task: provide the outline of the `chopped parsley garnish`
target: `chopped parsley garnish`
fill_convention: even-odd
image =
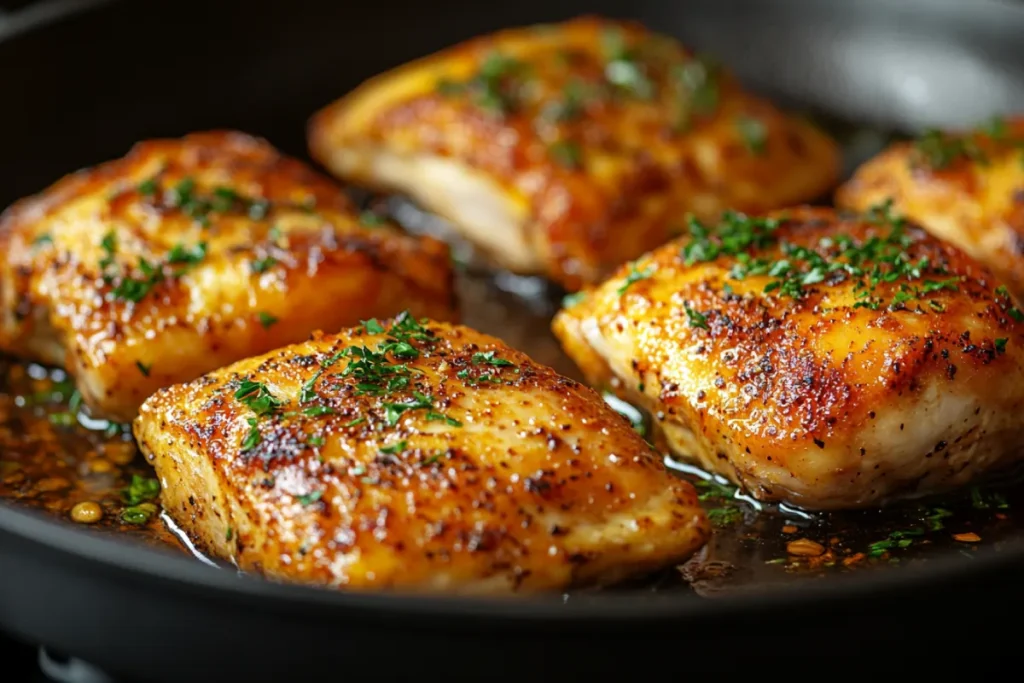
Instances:
[[[141,362],[142,361],[137,361],[135,366],[139,369],[140,373],[146,377],[149,377],[152,365],[147,365]]]
[[[495,351],[491,351],[487,352],[480,352],[474,353],[470,360],[476,365],[485,364],[497,367],[510,367],[515,365],[510,361],[497,357]]]
[[[360,417],[352,420],[345,425],[347,427],[353,427],[361,424],[366,422],[366,417]]]
[[[142,196],[154,196],[159,188],[157,177],[154,177],[147,179],[138,184],[136,189]]]
[[[193,247],[187,247],[180,243],[174,246],[167,256],[167,263],[172,264],[183,264],[194,265],[202,261],[205,257],[207,253],[207,243],[201,242]]]
[[[121,497],[124,503],[128,505],[136,505],[143,502],[155,499],[159,496],[161,488],[159,480],[152,478],[145,478],[137,474],[132,476],[130,484],[121,491]]]
[[[972,505],[975,509],[988,509],[994,507],[998,509],[1009,509],[1009,504],[1003,495],[997,492],[992,492],[987,494],[978,486],[973,486],[970,490],[970,494]]]
[[[117,249],[117,237],[115,231],[108,231],[101,240],[101,248],[104,252],[104,256],[99,263],[101,270],[106,271],[110,266],[114,264],[114,259]]]
[[[365,333],[373,335],[382,334],[386,331],[377,319],[372,319],[361,322]]]
[[[303,410],[304,415],[312,417],[317,417],[327,415],[331,415],[335,413],[334,409],[328,406],[318,405],[308,407]]]
[[[620,29],[609,29],[602,34],[602,46],[606,61],[604,71],[605,79],[623,92],[640,99],[651,99],[655,93],[655,85],[648,76],[644,65],[636,51],[627,44],[626,37]]]
[[[587,292],[583,291],[580,291],[563,296],[562,303],[563,308],[570,308],[584,301],[587,297]]]
[[[929,530],[934,531],[942,530],[945,526],[943,519],[953,516],[953,513],[948,510],[940,508],[937,508],[923,519],[929,524]]]
[[[693,116],[705,116],[714,112],[719,103],[719,87],[716,66],[707,58],[694,58],[683,64],[675,66],[672,71],[673,80],[678,92],[677,96],[679,111],[676,128],[684,131],[692,121]]]
[[[411,410],[426,408],[428,409],[433,407],[433,398],[425,395],[419,392],[413,392],[413,399],[407,402],[401,403],[384,403],[385,411],[385,420],[388,426],[392,426],[396,425],[404,413]]]
[[[586,103],[590,94],[590,88],[583,82],[576,80],[571,80],[563,87],[561,99],[552,102],[545,106],[542,115],[549,120],[556,122],[566,122],[576,119],[584,112]]]
[[[269,415],[285,403],[281,400],[274,396],[269,390],[266,385],[260,382],[256,382],[246,378],[241,383],[234,396],[251,410],[259,416]]]
[[[70,412],[66,411],[49,414],[48,418],[52,425],[63,427],[69,427],[74,426],[77,422],[77,418]]]
[[[398,454],[402,452],[406,449],[407,445],[407,441],[403,440],[389,446],[380,448],[379,451],[384,454],[394,455]]]
[[[758,119],[748,116],[738,116],[735,121],[735,125],[740,136],[746,148],[753,154],[760,155],[764,153],[766,149],[767,137],[767,129],[764,123]]]
[[[463,425],[461,422],[442,413],[434,411],[427,411],[425,418],[428,421],[440,421],[444,422],[450,426],[457,427],[462,427]]]
[[[151,503],[142,503],[124,509],[121,513],[120,518],[122,522],[130,524],[138,525],[147,524],[158,511],[157,506]]]
[[[927,258],[912,262],[905,253],[914,241],[905,233],[905,220],[891,213],[891,203],[871,208],[865,219],[878,225],[889,226],[888,234],[858,241],[845,234],[823,238],[810,248],[793,244],[779,238],[777,232],[780,222],[774,219],[758,219],[727,211],[718,227],[709,227],[692,218],[689,227],[692,238],[683,248],[682,255],[686,264],[712,261],[721,256],[732,256],[735,261],[729,273],[731,279],[740,280],[753,276],[767,276],[774,278],[764,286],[764,293],[777,292],[777,296],[798,298],[804,295],[807,287],[821,283],[831,285],[853,280],[856,302],[853,307],[877,310],[885,303],[873,293],[879,285],[900,280],[921,281],[921,286],[901,284],[890,305],[893,310],[904,307],[907,302],[940,290],[956,288],[960,278],[925,279],[926,273],[947,274],[943,266],[931,264]],[[748,251],[777,246],[781,254],[776,258],[754,258]]]
[[[279,319],[271,314],[263,311],[258,312],[258,318],[260,323],[263,328],[268,329],[279,321]]]
[[[995,291],[998,298],[997,302],[1003,310],[1007,312],[1015,321],[1020,322],[1024,321],[1024,313],[1014,306],[1013,301],[1007,288],[1005,285],[1000,285]]]
[[[386,225],[386,218],[371,210],[365,210],[360,213],[359,221],[362,226],[371,228]]]
[[[635,262],[630,266],[630,270],[623,284],[617,290],[618,295],[622,295],[635,283],[645,279],[649,278],[655,273],[655,266],[649,266],[642,270],[637,270]]]
[[[692,308],[688,305],[684,305],[684,308],[690,327],[696,328],[709,329],[706,316],[700,312]]]
[[[714,525],[719,527],[730,526],[742,520],[743,514],[741,510],[735,506],[725,506],[727,507],[714,508],[707,510],[707,515],[710,522]]]
[[[443,96],[453,96],[468,94],[473,102],[481,108],[499,115],[512,111],[517,105],[517,95],[519,88],[519,79],[525,72],[525,64],[511,57],[496,51],[488,54],[481,63],[479,70],[472,78],[464,82],[458,82],[448,79],[439,80],[435,89]]]
[[[53,238],[51,234],[47,233],[39,234],[32,242],[33,247],[37,247],[53,243]]]
[[[911,162],[916,165],[925,165],[934,170],[945,170],[961,159],[969,159],[984,164],[988,162],[987,157],[974,141],[968,137],[947,133],[934,129],[928,129],[915,141],[911,157]]]
[[[303,506],[308,506],[320,501],[323,495],[323,491],[319,490],[310,493],[298,496],[296,500]]]
[[[323,437],[319,436],[313,436],[308,439],[307,442],[308,445],[314,447],[319,447],[324,445],[325,441]]]
[[[278,262],[276,258],[269,256],[251,262],[250,265],[251,271],[255,274],[261,274],[266,272],[275,266]]]
[[[870,544],[868,551],[868,556],[874,558],[880,557],[890,550],[906,548],[913,544],[914,538],[919,537],[924,535],[924,529],[916,529],[905,530],[892,532],[886,539]]]
[[[249,430],[242,442],[241,447],[241,452],[247,452],[255,448],[261,443],[262,439],[261,433],[258,427],[256,418],[247,418],[247,423],[249,426]]]
[[[562,167],[570,169],[577,169],[581,167],[582,159],[582,154],[580,146],[575,141],[561,140],[554,143],[549,146],[549,152],[554,160]]]

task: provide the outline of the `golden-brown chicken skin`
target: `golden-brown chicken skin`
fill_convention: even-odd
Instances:
[[[632,24],[583,17],[566,23],[508,30],[472,40],[376,77],[314,116],[309,128],[312,155],[338,176],[376,187],[404,192],[449,220],[498,265],[523,274],[544,274],[570,289],[601,279],[614,267],[668,240],[681,226],[678,221],[687,211],[709,220],[728,208],[757,212],[815,199],[831,190],[839,175],[839,154],[833,141],[809,124],[744,91],[727,70],[698,57],[673,40]]]
[[[800,207],[762,219],[730,214],[720,225],[692,224],[692,234],[646,255],[557,314],[554,331],[593,384],[609,384],[623,396],[649,408],[674,452],[728,477],[763,501],[784,501],[809,509],[858,508],[951,488],[1020,457],[1024,400],[1024,315],[990,273],[971,258],[880,208],[864,216]]]
[[[304,339],[315,329],[335,330],[372,316],[393,315],[404,309],[442,319],[455,319],[452,272],[446,244],[407,236],[392,226],[363,227],[353,206],[332,181],[276,151],[264,141],[235,132],[214,132],[138,144],[126,157],[67,177],[37,196],[18,202],[0,217],[0,350],[38,361],[66,367],[76,379],[85,402],[98,416],[130,421],[143,401],[160,387],[187,380],[237,360]]]
[[[860,211],[891,197],[896,209],[938,237],[948,241],[974,257],[994,271],[1020,301],[1024,301],[1024,117],[995,120],[974,131],[952,133],[929,131],[915,141],[897,143],[860,167],[852,178],[836,194],[837,205]]]
[[[706,541],[710,528],[691,485],[666,472],[659,457],[623,417],[609,408],[595,392],[536,363],[492,337],[468,329],[400,315],[392,321],[372,321],[334,336],[314,335],[311,340],[221,369],[193,382],[160,391],[145,403],[134,425],[136,439],[161,478],[163,507],[206,552],[272,578],[336,587],[467,593],[529,592],[608,582],[684,559]]]

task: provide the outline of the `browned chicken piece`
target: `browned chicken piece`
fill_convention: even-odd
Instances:
[[[1000,277],[1019,301],[1024,301],[1024,117],[994,120],[977,130],[956,133],[928,131],[915,141],[897,143],[863,165],[836,194],[836,204],[858,211],[887,199],[891,199],[896,209],[938,237],[955,245],[986,265]]]
[[[0,350],[40,362],[66,367],[77,381],[85,403],[99,416],[121,421],[131,421],[142,402],[158,388],[192,379],[231,362],[306,338],[315,329],[338,329],[375,315],[393,315],[407,307],[417,314],[452,320],[456,314],[450,258],[443,242],[406,236],[393,226],[362,227],[356,210],[333,182],[279,153],[266,142],[239,133],[215,132],[140,143],[124,158],[66,177],[39,195],[21,201],[0,216]]]
[[[609,384],[623,397],[649,408],[674,452],[732,480],[764,501],[784,501],[808,509],[859,508],[952,488],[1020,458],[1024,430],[1024,315],[985,267],[879,206],[866,215],[841,215],[829,209],[798,208],[761,218],[729,215],[717,226],[692,222],[691,234],[638,260],[558,314],[553,329],[592,384]]]
[[[316,335],[310,340],[221,369],[191,383],[162,390],[146,402],[134,424],[136,439],[161,479],[163,507],[205,552],[272,578],[336,587],[470,593],[555,590],[579,585],[608,583],[685,559],[708,539],[709,525],[690,484],[667,473],[659,457],[623,417],[609,408],[595,392],[538,364],[494,338],[469,329],[401,316],[385,323],[372,320],[334,336]]]
[[[338,176],[382,189],[402,191],[445,218],[498,265],[522,274],[544,274],[571,290],[598,280],[619,264],[665,242],[681,228],[680,218],[690,211],[704,219],[716,218],[723,209],[761,211],[816,199],[832,189],[840,169],[836,143],[806,121],[785,114],[770,103],[743,90],[730,72],[667,38],[637,25],[586,17],[563,23],[508,30],[469,41],[374,78],[317,114],[308,128],[312,155]]]

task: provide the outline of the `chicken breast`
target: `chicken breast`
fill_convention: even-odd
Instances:
[[[839,154],[834,142],[807,122],[785,114],[768,102],[745,92],[727,70],[638,25],[586,17],[563,23],[508,30],[472,40],[376,77],[318,113],[310,122],[309,139],[312,155],[338,176],[379,188],[406,193],[450,222],[499,266],[524,274],[543,274],[571,289],[600,280],[615,266],[667,241],[680,226],[680,218],[688,211],[709,220],[725,209],[766,210],[816,198],[828,192],[839,176]]]
[[[691,222],[691,236],[666,245],[629,266],[555,316],[554,331],[592,384],[610,384],[621,396],[649,408],[674,453],[724,475],[762,501],[781,501],[814,510],[867,507],[958,486],[1021,457],[1024,399],[1024,315],[988,271],[967,256],[879,207],[866,215],[841,215],[829,209],[798,208],[757,219],[733,213],[716,225]]]
[[[162,481],[164,508],[205,552],[269,577],[335,587],[466,593],[537,591],[606,583],[685,559],[708,539],[709,525],[690,484],[666,472],[659,457],[623,417],[609,408],[595,392],[540,365],[495,339],[475,331],[400,315],[389,323],[372,320],[334,336],[315,335],[311,340],[221,369],[191,383],[162,390],[145,403],[134,425],[136,439]]]
[[[1024,117],[997,119],[974,131],[952,133],[929,131],[915,141],[895,144],[864,164],[836,194],[837,205],[857,210],[863,210],[888,198],[897,210],[919,223],[937,237],[948,241],[982,262],[999,276],[1019,301],[1024,301]]]
[[[352,204],[330,180],[280,154],[266,142],[235,132],[215,132],[138,144],[126,157],[67,177],[35,197],[20,201],[0,216],[0,350],[48,364],[63,366],[75,377],[85,402],[99,416],[129,422],[143,401],[158,388],[190,379],[237,360],[307,338],[314,329],[337,329],[375,315],[393,315],[407,307],[416,314],[451,320],[456,316],[452,270],[446,244],[410,237],[389,226],[363,227]]]

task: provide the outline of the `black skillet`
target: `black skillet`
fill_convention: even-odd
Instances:
[[[635,18],[722,58],[752,86],[781,100],[902,132],[932,125],[967,125],[997,112],[1024,110],[1024,4],[960,0],[621,1],[559,0],[396,2],[139,0],[132,2],[61,2],[36,4],[0,30],[0,205],[40,189],[69,170],[119,156],[136,140],[226,126],[262,135],[292,154],[304,154],[304,120],[316,109],[376,72],[471,36],[499,28],[590,13]],[[557,676],[684,676],[700,670],[820,674],[814,656],[830,657],[832,672],[854,666],[868,674],[922,659],[981,662],[1010,643],[1015,630],[998,623],[1024,596],[1018,572],[1024,567],[1024,539],[977,553],[973,563],[936,559],[919,568],[906,567],[709,600],[680,593],[621,592],[546,599],[476,600],[333,593],[245,578],[182,557],[91,534],[0,504],[0,629],[75,656],[133,680],[202,680],[293,681],[316,675],[409,679],[545,679]]]

